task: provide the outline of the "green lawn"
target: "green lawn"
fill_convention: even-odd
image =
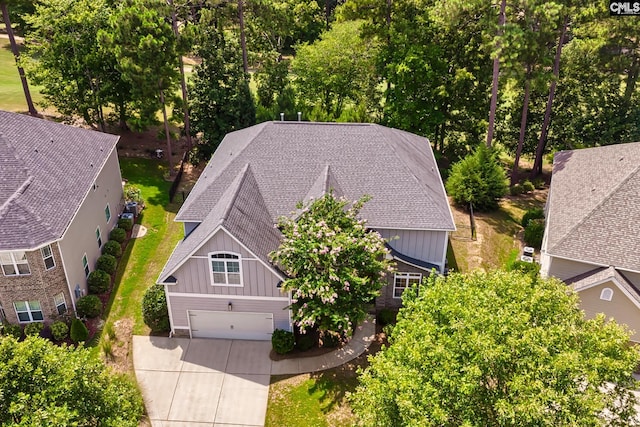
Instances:
[[[8,111],[28,111],[22,87],[14,58],[10,48],[8,39],[0,38],[0,109]],[[39,91],[39,87],[34,86],[30,86],[30,91],[35,104],[43,99]]]

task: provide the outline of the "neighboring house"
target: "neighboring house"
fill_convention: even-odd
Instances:
[[[185,238],[178,244],[160,275],[157,283],[165,285],[173,334],[207,337],[269,339],[274,328],[291,330],[289,295],[281,292],[280,286],[285,277],[269,260],[269,253],[277,249],[282,236],[275,225],[279,217],[291,215],[299,202],[321,197],[331,189],[335,194],[354,201],[367,194],[372,197],[360,212],[369,227],[388,239],[397,268],[377,301],[378,307],[399,307],[401,293],[406,287],[418,282],[432,270],[444,272],[449,232],[456,228],[430,144],[426,138],[377,125],[294,122],[268,122],[227,134],[177,215],[176,220],[184,223]]]
[[[555,155],[551,185],[546,210],[546,228],[542,246],[541,269],[542,276],[554,276],[566,282],[578,292],[582,307],[588,317],[601,313],[627,325],[636,332],[632,337],[633,341],[640,342],[640,143],[629,143],[577,150],[560,152]]]
[[[0,316],[12,323],[27,323],[35,321],[50,321],[60,314],[75,310],[75,301],[87,291],[86,278],[94,266],[123,206],[123,190],[116,148],[118,137],[18,114],[0,111],[0,271]]]

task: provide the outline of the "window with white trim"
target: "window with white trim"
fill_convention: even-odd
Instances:
[[[395,273],[394,281],[393,298],[401,298],[403,292],[408,288],[414,285],[414,284],[419,285],[421,281],[422,277],[422,273]]]
[[[100,227],[97,227],[96,230],[96,237],[99,249],[100,248],[102,247],[102,241],[101,236]]]
[[[0,252],[0,264],[2,268],[4,276],[8,276],[29,275],[31,274],[29,265],[26,256],[26,252],[22,251],[16,251],[12,252]]]
[[[20,323],[26,323],[38,321],[43,321],[44,319],[40,303],[39,301],[20,301],[13,303],[18,319]]]
[[[605,288],[601,290],[600,298],[601,300],[610,301],[612,300],[613,294],[613,290],[610,288]]]
[[[66,300],[63,293],[60,293],[54,296],[54,302],[58,315],[62,315],[67,312],[67,309]]]
[[[88,277],[90,273],[90,270],[88,262],[87,256],[85,253],[82,258],[82,262],[84,271],[85,273],[85,277]]]
[[[49,270],[55,267],[55,261],[52,252],[51,245],[44,246],[46,247],[41,248],[41,252],[45,266],[46,270]]]
[[[214,253],[210,253],[209,256],[211,265],[212,281],[212,285],[242,286],[241,258],[238,254],[226,252],[218,252]]]
[[[105,208],[105,216],[107,223],[110,221],[111,215],[109,204],[107,204]]]

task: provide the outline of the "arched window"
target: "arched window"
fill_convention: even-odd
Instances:
[[[600,299],[603,300],[607,301],[611,301],[613,296],[613,290],[610,288],[603,288],[601,292]]]
[[[241,258],[239,254],[227,252],[215,252],[209,254],[212,276],[212,285],[235,286],[242,286]]]

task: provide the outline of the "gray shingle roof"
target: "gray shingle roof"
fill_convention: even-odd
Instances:
[[[569,279],[565,281],[566,284],[571,286],[577,292],[597,284],[603,283],[610,280],[615,280],[621,287],[625,289],[628,293],[636,302],[640,304],[640,291],[620,272],[613,267],[609,267],[600,267],[587,272]]]
[[[178,221],[201,222],[216,204],[226,189],[246,164],[250,164],[267,209],[274,224],[279,216],[290,214],[298,202],[305,199],[329,165],[329,181],[337,186],[348,199],[355,200],[366,194],[372,197],[360,213],[372,228],[399,228],[433,230],[454,230],[455,226],[437,166],[427,139],[409,133],[372,124],[349,124],[294,122],[267,122],[246,129],[231,133],[226,136],[176,217]]]
[[[61,238],[70,222],[116,144],[119,137],[89,130],[77,128],[23,115],[0,111],[0,231],[0,250],[32,249]]]
[[[640,143],[630,143],[578,150],[559,152],[555,157],[547,210],[547,253],[551,255],[636,271],[640,271],[640,190]]]

